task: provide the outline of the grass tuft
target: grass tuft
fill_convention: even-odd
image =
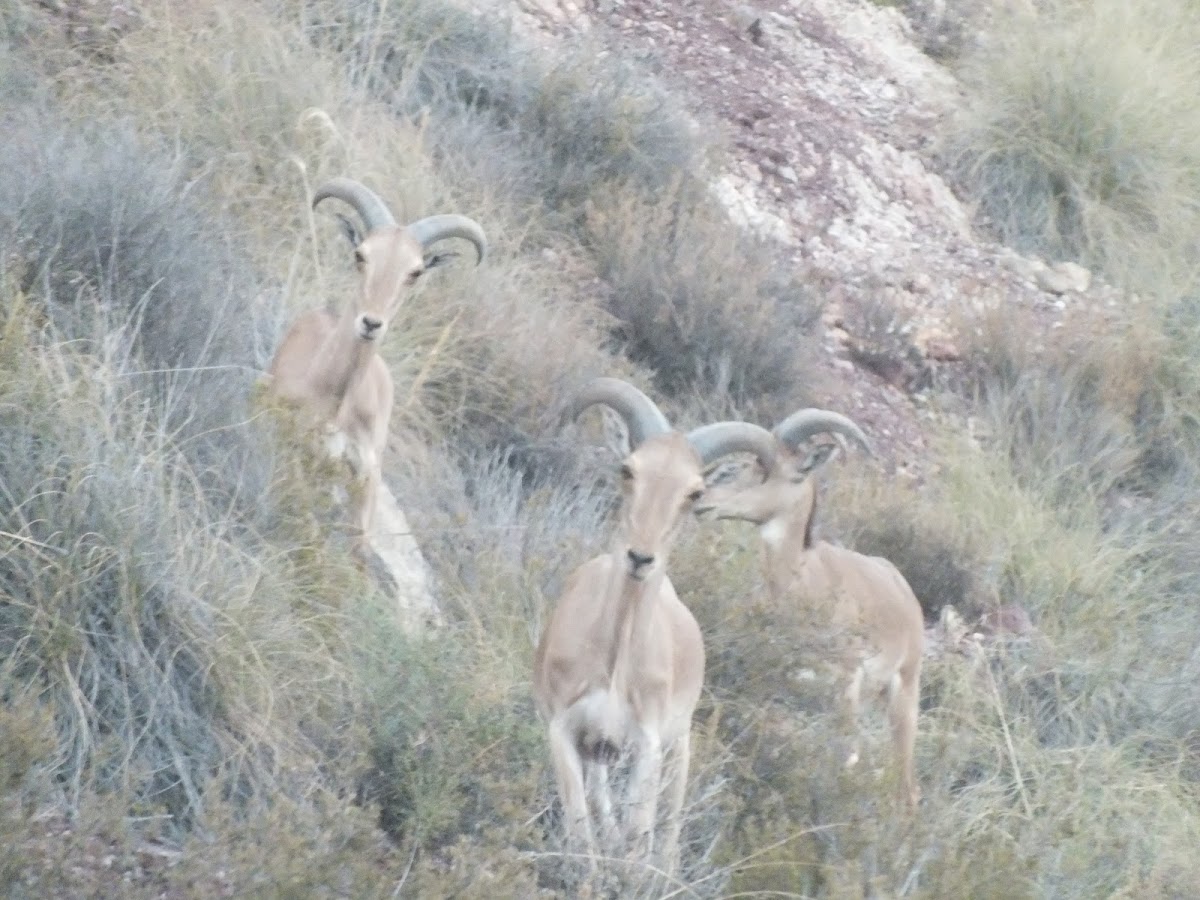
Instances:
[[[1200,120],[1189,88],[1200,76],[1200,59],[1195,50],[1200,23],[1193,6],[1180,0],[1153,0],[1133,6],[1113,0],[1094,3],[1051,2],[1037,16],[1019,15],[996,23],[985,46],[962,63],[969,99],[948,140],[949,156],[963,186],[978,200],[984,220],[1007,245],[1054,260],[1075,259],[1100,269],[1108,278],[1131,289],[1151,293],[1187,289],[1194,277],[1192,261],[1200,228],[1200,209],[1194,200],[1200,186]]]
[[[697,185],[680,182],[649,200],[630,192],[620,192],[592,206],[587,224],[603,276],[612,287],[609,308],[620,323],[616,335],[627,355],[654,371],[656,388],[668,397],[702,401],[710,415],[719,417],[741,409],[741,414],[772,420],[796,405],[801,386],[812,381],[816,348],[813,339],[822,304],[800,280],[784,275],[774,262],[769,249],[731,231],[728,221],[712,200],[696,196]],[[729,398],[723,409],[719,398]]]

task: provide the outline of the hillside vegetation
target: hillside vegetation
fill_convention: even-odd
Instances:
[[[9,896],[252,897],[1200,897],[1200,323],[1195,286],[1200,109],[1194,101],[1200,23],[1186,0],[1049,4],[1041,19],[997,23],[997,38],[960,58],[968,110],[943,138],[944,161],[994,234],[1026,251],[1087,262],[1128,295],[1120,310],[1078,311],[1046,346],[1033,350],[1021,314],[1003,308],[961,325],[967,363],[930,403],[968,411],[973,429],[948,416],[920,491],[857,459],[827,475],[820,508],[822,532],[898,563],[933,621],[948,603],[972,621],[1006,603],[1028,610],[1037,634],[928,660],[916,761],[925,799],[909,823],[870,766],[844,773],[835,716],[819,681],[796,676],[819,651],[798,615],[762,603],[756,535],[740,525],[689,525],[670,564],[675,584],[703,626],[710,665],[697,717],[680,880],[608,866],[595,879],[562,851],[547,748],[529,690],[533,646],[568,571],[605,545],[615,460],[587,428],[558,430],[557,413],[572,390],[598,373],[635,380],[683,427],[734,414],[766,425],[812,399],[821,299],[730,223],[705,187],[724,151],[671,93],[631,64],[580,44],[534,53],[506,28],[439,0],[144,0],[128,28],[89,27],[41,2],[0,4],[0,883]],[[355,290],[353,265],[332,216],[309,212],[308,197],[324,178],[348,173],[378,190],[404,219],[451,210],[481,221],[492,243],[487,265],[441,268],[405,307],[382,348],[398,386],[387,475],[433,568],[448,626],[422,638],[407,635],[385,595],[352,564],[326,483],[346,477],[260,402],[255,386],[291,315]],[[882,733],[869,742],[873,764],[887,760]]]

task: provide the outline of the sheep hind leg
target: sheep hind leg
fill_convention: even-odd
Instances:
[[[910,809],[916,810],[920,800],[920,789],[914,773],[914,753],[919,711],[919,672],[901,673],[896,675],[889,687],[888,710],[894,748],[900,769],[901,787]]]
[[[860,761],[860,747],[859,720],[861,701],[861,694],[866,672],[864,665],[857,665],[843,695],[842,710],[842,729],[849,742],[849,751],[844,764],[844,769],[853,769]]]

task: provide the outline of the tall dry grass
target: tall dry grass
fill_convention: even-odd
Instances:
[[[74,49],[34,3],[3,8],[5,123],[0,176],[0,490],[0,724],[0,873],[18,896],[123,895],[570,896],[586,892],[625,896],[1193,896],[1198,888],[1196,563],[1193,303],[1130,314],[1129,327],[1040,356],[1009,340],[1011,319],[984,329],[966,394],[986,440],[976,447],[952,432],[934,443],[940,475],[921,495],[858,466],[827,473],[820,518],[826,535],[893,557],[934,615],[947,602],[974,616],[1002,601],[1025,605],[1041,634],[974,658],[952,655],[926,665],[918,767],[926,800],[912,825],[889,804],[886,740],[873,728],[862,772],[842,774],[831,684],[805,675],[822,657],[800,611],[764,605],[756,535],[732,525],[688,527],[671,564],[678,588],[700,618],[709,650],[678,883],[609,861],[595,880],[562,850],[546,751],[528,687],[533,644],[568,572],[608,540],[614,460],[557,423],[563,398],[591,374],[624,374],[650,389],[680,421],[737,410],[768,420],[805,401],[806,345],[818,304],[699,199],[708,154],[669,95],[624,62],[591,60],[586,46],[535,59],[512,33],[438,3],[208,3],[146,3],[144,23],[99,54]],[[353,291],[353,271],[331,218],[306,209],[315,183],[348,172],[376,187],[404,218],[455,209],[483,221],[495,246],[486,268],[448,267],[406,305],[384,351],[399,384],[394,451],[386,467],[430,562],[450,626],[424,639],[409,638],[330,532],[325,468],[284,425],[256,416],[249,389],[290,315]]]

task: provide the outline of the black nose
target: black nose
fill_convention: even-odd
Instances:
[[[627,555],[630,561],[632,571],[636,572],[650,565],[654,562],[654,556],[641,554],[632,549],[627,551]]]
[[[365,331],[368,335],[373,333],[383,325],[382,320],[374,317],[364,315],[361,319],[361,323]]]

